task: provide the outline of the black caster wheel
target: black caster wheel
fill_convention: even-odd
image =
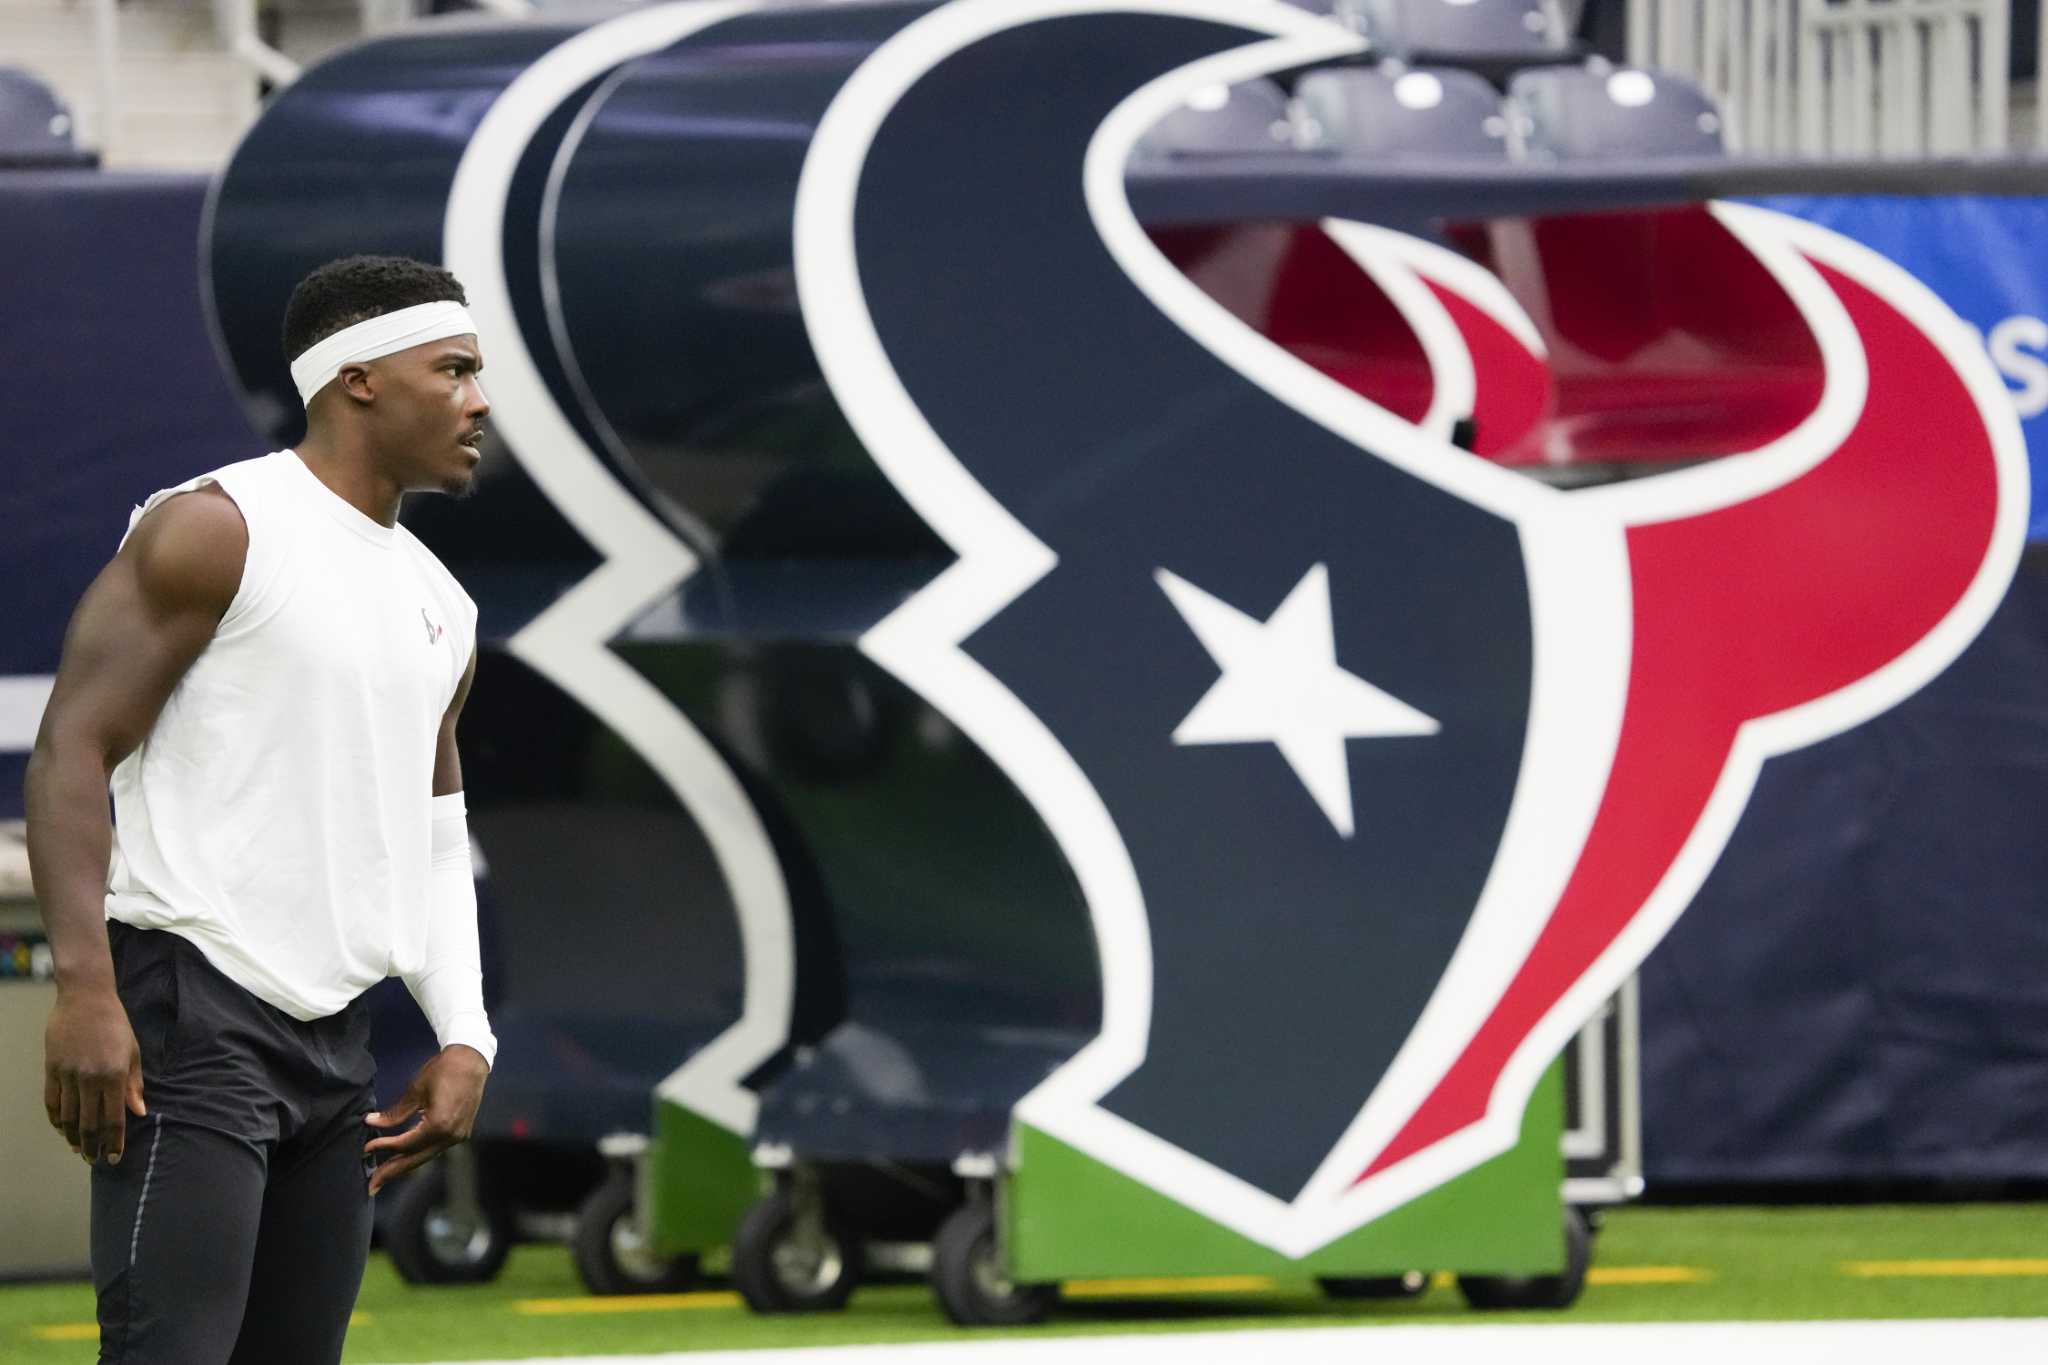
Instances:
[[[965,1326],[1012,1326],[1034,1324],[1046,1319],[1057,1299],[1056,1285],[1014,1285],[1004,1270],[996,1240],[993,1207],[985,1200],[976,1200],[952,1212],[940,1226],[933,1243],[932,1288],[943,1310],[954,1323]]]
[[[694,1255],[663,1257],[654,1253],[636,1219],[633,1169],[620,1165],[579,1206],[571,1250],[577,1272],[590,1293],[603,1296],[677,1292],[690,1287],[698,1278],[698,1258]]]
[[[1564,1214],[1566,1265],[1560,1273],[1540,1276],[1459,1276],[1459,1288],[1472,1308],[1483,1310],[1565,1309],[1575,1302],[1584,1288],[1591,1257],[1592,1233],[1585,1213],[1567,1205]]]
[[[784,1185],[751,1207],[738,1228],[732,1254],[732,1278],[744,1301],[757,1313],[800,1313],[843,1309],[859,1280],[861,1253],[859,1242],[829,1213],[817,1191]]]
[[[1403,1299],[1421,1296],[1429,1286],[1429,1276],[1423,1271],[1409,1271],[1396,1276],[1319,1278],[1317,1283],[1324,1294],[1333,1299],[1348,1300]]]
[[[451,1198],[445,1157],[406,1176],[379,1198],[389,1202],[379,1212],[385,1246],[400,1277],[413,1284],[463,1284],[488,1282],[497,1276],[509,1254],[514,1231],[509,1213],[497,1202],[479,1198],[474,1209],[459,1209]]]

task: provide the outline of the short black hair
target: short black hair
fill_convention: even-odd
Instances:
[[[313,270],[297,284],[286,307],[282,337],[287,360],[294,360],[312,345],[356,323],[410,306],[442,301],[467,304],[466,293],[450,271],[410,258],[378,255],[358,255],[332,261]]]

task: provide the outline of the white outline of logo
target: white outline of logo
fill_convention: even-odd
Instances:
[[[591,78],[759,6],[686,0],[634,12],[584,30],[544,54],[497,97],[464,152],[451,189],[444,229],[444,264],[464,281],[492,366],[496,428],[538,487],[604,557],[603,564],[512,637],[510,651],[576,698],[653,766],[703,832],[728,887],[738,918],[745,969],[742,1016],[662,1082],[656,1092],[745,1137],[753,1130],[758,1100],[741,1082],[787,1041],[794,989],[794,946],[787,887],[766,830],[739,781],[720,755],[662,693],[614,654],[607,644],[628,621],[696,572],[693,553],[620,485],[560,410],[536,366],[512,307],[501,246],[507,197],[519,159],[547,117]]]
[[[1814,742],[1887,709],[1938,673],[1975,635],[2002,597],[2024,541],[2026,470],[2017,422],[1989,360],[1945,305],[1899,268],[1844,238],[1762,210],[1717,203],[1711,210],[1763,262],[1808,320],[1825,359],[1822,400],[1795,430],[1755,452],[1647,482],[1565,495],[1469,457],[1301,364],[1207,299],[1152,246],[1126,202],[1122,169],[1138,136],[1197,89],[1357,52],[1356,36],[1275,0],[958,0],[909,24],[856,71],[825,114],[806,162],[797,195],[795,268],[807,326],[829,385],[878,466],[961,558],[861,639],[862,649],[944,712],[1003,769],[1040,814],[1074,869],[1096,929],[1105,987],[1102,1033],[1018,1104],[1017,1117],[1260,1243],[1298,1258],[1513,1145],[1529,1092],[1581,1020],[1621,983],[1671,924],[1717,860],[1765,757]],[[867,152],[888,111],[937,62],[996,32],[1051,18],[1114,11],[1193,17],[1275,35],[1179,68],[1132,93],[1098,128],[1081,171],[1088,204],[1105,244],[1139,289],[1188,334],[1273,397],[1391,463],[1516,523],[1522,537],[1536,636],[1529,735],[1502,843],[1461,945],[1388,1074],[1314,1177],[1291,1202],[1278,1199],[1098,1107],[1096,1101],[1144,1060],[1151,1008],[1150,944],[1143,893],[1111,814],[1056,735],[957,645],[1054,567],[1057,557],[978,484],[927,424],[886,358],[861,289],[853,232],[853,209]],[[1631,654],[1626,528],[1741,503],[1804,473],[1838,447],[1862,409],[1868,374],[1860,342],[1839,301],[1805,257],[1822,260],[1881,293],[1947,352],[1987,420],[2001,492],[1995,533],[1978,577],[1940,626],[1886,667],[1828,698],[1744,725],[1703,816],[1644,908],[1517,1048],[1480,1123],[1354,1185],[1481,1023],[1537,936],[1583,849],[1613,758]]]

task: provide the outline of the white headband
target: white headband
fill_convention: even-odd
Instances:
[[[290,363],[291,375],[303,402],[309,407],[313,397],[333,379],[344,365],[371,360],[442,338],[476,333],[476,327],[463,305],[450,301],[439,301],[400,309],[356,323],[311,346]]]

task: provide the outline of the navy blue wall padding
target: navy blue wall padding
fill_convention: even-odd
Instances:
[[[0,631],[0,676],[53,674],[65,624],[80,594],[117,547],[132,507],[157,488],[269,449],[249,428],[209,336],[199,296],[198,241],[207,181],[199,176],[22,171],[0,176],[0,378],[0,453],[6,473],[0,484],[0,584],[5,584],[5,629]],[[20,818],[24,753],[0,751],[0,819]]]
[[[1821,745],[1770,761],[1718,868],[1642,971],[1645,1172],[1656,1183],[2002,1180],[2048,1177],[2048,675],[2048,548],[2034,548],[1985,632],[1940,678],[1890,713]]]

